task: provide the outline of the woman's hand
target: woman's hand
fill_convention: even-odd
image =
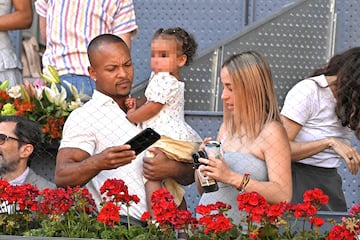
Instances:
[[[214,179],[223,183],[229,184],[230,176],[232,176],[234,172],[233,172],[223,160],[211,157],[209,159],[201,158],[199,158],[199,161],[204,165],[200,165],[199,168],[200,170],[204,175]]]
[[[199,149],[200,150],[204,150],[205,148],[206,143],[212,140],[212,138],[211,137],[208,137],[204,138],[203,142],[200,144]]]
[[[342,141],[338,139],[334,138],[330,138],[329,140],[330,142],[329,146],[340,156],[344,159],[351,174],[355,175],[358,171],[360,163],[360,157],[359,153],[355,148],[348,145]]]

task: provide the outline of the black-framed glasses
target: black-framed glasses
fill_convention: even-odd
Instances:
[[[12,137],[5,134],[0,133],[0,145],[3,145],[6,141],[10,139],[18,141],[20,141],[18,138]]]

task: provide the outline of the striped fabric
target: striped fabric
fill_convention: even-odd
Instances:
[[[37,0],[35,3],[36,10],[39,15],[46,18],[47,29],[46,32],[46,50],[42,59],[44,67],[52,64],[59,72],[59,76],[70,73],[80,75],[88,75],[87,67],[89,63],[86,51],[89,43],[92,39],[100,34],[109,33],[117,35],[123,34],[137,29],[133,0]]]

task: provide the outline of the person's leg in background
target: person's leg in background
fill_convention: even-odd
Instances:
[[[83,75],[68,74],[60,76],[60,80],[65,88],[67,92],[67,96],[70,96],[71,94],[70,90],[64,82],[65,81],[75,86],[80,94],[85,94],[91,97],[96,87],[95,85],[95,81],[88,76]]]

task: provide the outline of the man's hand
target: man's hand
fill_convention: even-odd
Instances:
[[[136,158],[135,151],[131,150],[130,149],[130,145],[121,145],[119,146],[115,146],[107,148],[103,151],[104,152],[99,153],[97,157],[100,157],[99,161],[94,161],[94,164],[98,166],[96,167],[101,170],[109,170],[117,168],[130,163],[130,162]]]
[[[193,164],[175,161],[170,159],[162,152],[157,148],[152,148],[148,150],[154,157],[143,157],[143,165],[144,177],[148,179],[157,181],[162,180],[168,178],[173,178],[179,183],[183,185],[188,185],[194,182],[194,172],[193,167],[192,169]]]
[[[89,153],[77,148],[63,148],[58,151],[55,172],[55,181],[58,186],[69,186],[84,185],[100,172],[102,170],[114,169],[127,164],[136,158],[135,152],[130,149],[130,145],[123,145],[106,148],[103,152],[90,156]]]

